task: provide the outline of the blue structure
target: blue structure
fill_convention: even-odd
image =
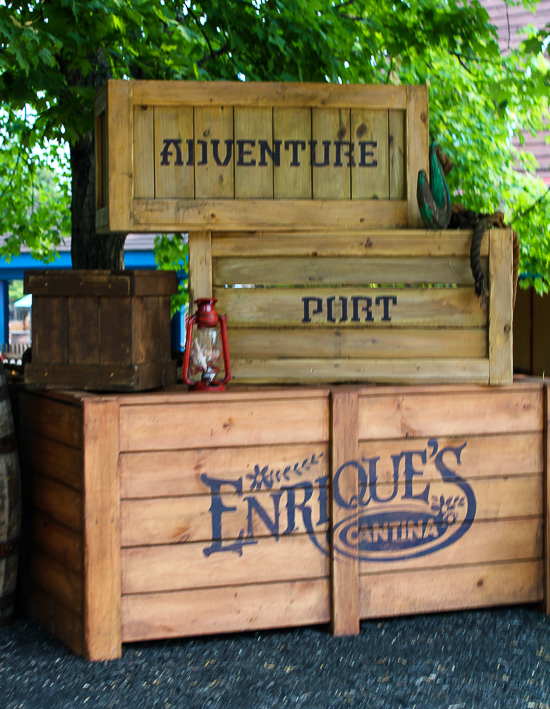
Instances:
[[[59,248],[58,257],[51,263],[46,264],[33,258],[31,254],[26,250],[18,256],[11,259],[9,263],[0,256],[0,341],[7,343],[9,339],[9,282],[15,280],[23,280],[25,271],[33,269],[41,270],[48,269],[55,270],[60,269],[72,269],[72,263],[70,249],[70,240]],[[124,260],[125,258],[125,268],[129,270],[150,269],[156,270],[156,265],[153,252],[154,235],[143,235],[131,234],[126,237]],[[184,313],[179,313],[174,316],[171,323],[172,339],[172,349],[181,350],[184,330]]]

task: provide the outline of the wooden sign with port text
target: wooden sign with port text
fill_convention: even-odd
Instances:
[[[416,199],[417,172],[428,167],[428,96],[426,87],[222,82],[151,82],[109,81],[96,97],[97,205],[96,225],[98,232],[147,232],[213,229],[227,231],[258,229],[373,228],[409,228],[422,226]]]

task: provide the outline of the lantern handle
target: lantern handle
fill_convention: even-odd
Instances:
[[[197,319],[198,314],[196,313],[190,316],[188,315],[186,319],[186,344],[184,354],[184,358],[182,370],[182,376],[183,382],[189,386],[193,386],[194,382],[188,378],[188,373],[191,349],[190,345],[191,341],[193,326]]]
[[[225,314],[220,316],[219,317],[222,340],[222,347],[223,351],[224,363],[225,375],[221,383],[225,386],[231,378],[231,371],[229,354],[227,336],[227,327],[226,329],[227,315]]]

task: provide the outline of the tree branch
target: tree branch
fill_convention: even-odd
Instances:
[[[529,207],[521,213],[517,214],[511,219],[510,224],[513,224],[520,219],[524,217],[532,211],[547,198],[550,193],[550,187],[548,187],[546,191]]]

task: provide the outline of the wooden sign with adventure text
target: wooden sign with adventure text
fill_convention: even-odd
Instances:
[[[227,231],[254,229],[369,228],[422,227],[416,196],[417,174],[428,166],[428,96],[426,87],[222,82],[149,82],[109,81],[96,97],[97,232],[132,232],[183,231],[210,228]]]

